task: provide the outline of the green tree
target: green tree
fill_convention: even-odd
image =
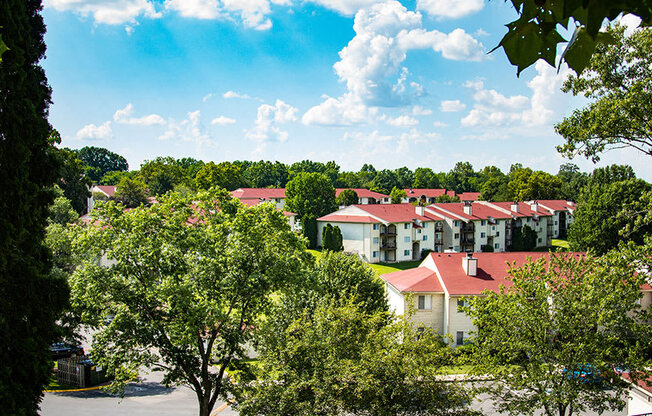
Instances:
[[[206,164],[202,161],[189,157],[184,157],[186,158],[177,159],[177,162],[182,169],[186,178],[194,178],[199,170]]]
[[[308,243],[308,248],[313,249],[317,247],[318,227],[317,221],[315,216],[311,214],[306,214],[301,219],[302,235],[307,239]]]
[[[395,187],[391,190],[390,195],[390,199],[392,204],[398,204],[402,203],[402,200],[407,197],[406,191],[404,189],[400,189],[400,188]]]
[[[134,178],[138,173],[138,171],[131,171],[127,172],[117,171],[107,172],[99,181],[98,184],[101,185],[117,185],[123,177]]]
[[[327,214],[336,210],[335,191],[331,182],[328,177],[320,173],[314,173],[300,172],[287,184],[286,191],[286,198],[285,207],[289,210],[296,213],[299,219],[308,214],[314,215],[317,218]]]
[[[146,161],[141,167],[138,175],[147,186],[151,195],[162,195],[171,190],[173,190],[175,185],[186,182],[190,182],[190,178],[186,178],[182,167],[173,157],[159,157],[151,161]]]
[[[652,22],[652,8],[649,3],[636,0],[627,0],[616,2],[608,0],[597,0],[586,2],[567,0],[556,2],[533,0],[511,0],[520,18],[506,25],[509,30],[495,49],[502,47],[510,62],[517,67],[517,74],[540,59],[545,60],[550,66],[555,66],[557,44],[568,42],[558,64],[565,62],[579,74],[589,63],[596,47],[612,42],[612,37],[600,31],[605,20],[613,21],[621,14],[633,14],[642,18],[642,26],[649,26]],[[558,29],[574,31],[571,39],[565,39],[560,33]]]
[[[322,246],[323,250],[332,250],[333,242],[333,229],[332,225],[330,223],[326,224],[322,229]]]
[[[361,186],[368,189],[372,187],[372,182],[376,176],[377,172],[374,166],[370,164],[364,163],[358,174]]]
[[[460,193],[472,191],[476,191],[473,187],[477,175],[470,162],[457,162],[454,167],[446,176],[446,189],[455,190],[456,193]]]
[[[652,111],[652,58],[649,52],[652,47],[652,29],[648,28],[637,31],[626,38],[623,27],[618,27],[607,32],[616,40],[612,43],[599,45],[585,72],[579,76],[570,76],[564,84],[562,90],[576,95],[580,94],[592,101],[584,108],[576,110],[555,127],[556,131],[566,139],[566,144],[556,147],[564,156],[571,157],[580,154],[594,161],[598,161],[602,152],[625,147],[633,148],[648,155],[652,155],[652,129],[649,123],[649,115]]]
[[[277,161],[273,163],[269,161],[259,161],[257,162],[253,162],[243,173],[246,179],[252,187],[268,187],[283,188],[287,184],[289,175],[287,165]]]
[[[223,162],[216,164],[213,162],[209,162],[202,167],[197,173],[195,177],[196,188],[206,190],[212,187],[220,187],[232,191],[241,187],[246,184],[240,168],[236,165],[229,162]]]
[[[78,213],[74,210],[69,199],[65,197],[61,188],[54,184],[54,189],[56,197],[49,209],[48,222],[63,225],[71,223],[77,220],[79,217]]]
[[[556,176],[561,180],[562,184],[559,196],[563,199],[575,201],[578,200],[582,189],[586,184],[589,176],[585,173],[580,171],[578,166],[572,163],[565,163],[560,166],[559,171]]]
[[[395,171],[384,169],[377,172],[371,182],[371,188],[375,188],[380,192],[384,194],[388,194],[393,187],[400,187],[399,179]]]
[[[333,251],[337,251],[339,252],[343,251],[343,238],[341,230],[338,226],[334,226],[333,229],[333,247],[334,247]]]
[[[93,146],[88,146],[77,150],[78,157],[86,166],[93,168],[92,170],[88,171],[88,175],[93,182],[96,183],[105,175],[109,172],[116,171],[128,171],[128,163],[124,157],[108,150],[109,149]]]
[[[64,307],[67,297],[66,283],[50,273],[50,255],[43,243],[50,206],[54,198],[52,186],[58,178],[59,166],[53,144],[55,139],[50,137],[51,127],[47,120],[51,92],[44,71],[38,64],[45,55],[46,46],[44,40],[45,27],[41,13],[41,1],[8,0],[0,2],[0,25],[5,48],[0,65],[0,323],[0,360],[2,367],[0,374],[0,407],[2,413],[20,416],[37,414],[44,387],[51,376],[52,364],[49,346],[57,335],[55,323]]]
[[[514,200],[520,201],[542,199],[560,199],[560,190],[562,186],[562,181],[557,177],[542,171],[533,171],[529,168],[519,168],[510,173],[510,180],[507,185],[508,191]]]
[[[336,204],[339,206],[347,206],[351,205],[358,204],[359,200],[358,195],[356,191],[352,189],[344,189],[336,198]]]
[[[439,178],[430,168],[417,168],[414,172],[414,178],[413,183],[405,188],[411,188],[409,187],[417,188],[434,189],[442,187]]]
[[[69,199],[73,207],[78,214],[83,216],[87,211],[87,205],[90,194],[90,187],[92,182],[85,174],[86,169],[84,163],[78,157],[76,152],[68,148],[56,149],[56,154],[60,162],[59,177],[57,184],[63,191],[65,197]],[[55,129],[52,133],[52,140],[59,141],[60,137],[58,132]]]
[[[396,186],[403,189],[410,188],[415,179],[414,173],[410,169],[406,167],[402,167],[395,170],[396,178],[397,179]]]
[[[330,161],[325,164],[320,162],[316,162],[308,160],[302,160],[304,161],[294,163],[289,167],[290,175],[290,180],[294,179],[299,173],[320,173],[328,177],[332,185],[336,183],[338,179],[340,167],[334,161]]]
[[[164,385],[188,385],[196,392],[200,416],[209,416],[218,398],[225,400],[233,387],[225,373],[227,368],[236,368],[246,358],[245,347],[273,303],[271,295],[289,285],[300,272],[304,247],[301,241],[290,229],[284,216],[269,204],[246,208],[223,191],[203,192],[185,199],[172,192],[162,197],[159,203],[125,212],[111,202],[101,207],[98,214],[101,226],[84,228],[74,243],[87,259],[71,276],[73,305],[85,308],[85,322],[99,331],[93,338],[93,358],[116,377],[114,384],[127,382],[142,366],[162,371]],[[104,255],[116,263],[108,266],[98,265],[96,259]],[[116,318],[107,326],[101,318],[114,313]]]
[[[123,177],[117,186],[114,196],[114,199],[129,208],[134,208],[139,206],[142,204],[147,204],[148,200],[146,186],[143,182],[136,178]]]
[[[591,249],[600,255],[617,246],[620,241],[631,241],[642,243],[645,236],[652,232],[652,223],[636,227],[636,231],[624,235],[620,231],[628,227],[633,229],[637,218],[625,215],[629,205],[637,203],[652,189],[651,185],[640,179],[630,179],[628,180],[615,182],[598,185],[588,186],[583,193],[574,214],[574,220],[568,232],[568,238],[571,250],[582,251]]]
[[[358,173],[354,172],[342,172],[339,176],[337,181],[336,186],[342,188],[358,188],[363,187]]]
[[[512,251],[532,251],[537,245],[537,232],[527,225],[523,225],[522,227],[518,228],[513,231],[512,241],[510,249]]]
[[[497,410],[514,415],[533,415],[541,409],[548,416],[568,416],[588,411],[600,413],[624,408],[629,386],[614,369],[625,365],[635,377],[641,377],[646,365],[645,348],[650,345],[649,310],[640,308],[638,302],[642,296],[640,288],[646,279],[631,266],[634,257],[628,253],[619,252],[600,258],[585,256],[551,254],[550,259],[544,258],[509,269],[511,287],[501,287],[500,293],[485,291],[483,295],[472,298],[465,310],[479,329],[472,343],[477,373],[490,375],[496,382],[484,386],[497,405]],[[588,377],[580,377],[581,372],[591,372]]]

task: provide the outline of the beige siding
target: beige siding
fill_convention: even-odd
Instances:
[[[456,335],[458,331],[463,331],[465,340],[469,337],[470,332],[478,330],[471,320],[465,313],[457,311],[457,300],[463,296],[449,296],[449,308],[448,310],[449,314],[448,333],[453,336],[453,345],[455,345],[456,339]]]
[[[404,297],[405,301],[404,311],[414,311],[414,315],[412,315],[410,321],[416,324],[422,324],[427,327],[432,329],[439,334],[443,334],[443,322],[444,300],[444,293],[411,293]],[[419,295],[431,296],[432,302],[432,308],[429,310],[417,310],[417,305],[416,303]]]

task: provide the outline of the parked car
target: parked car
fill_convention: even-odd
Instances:
[[[65,342],[58,342],[50,344],[50,348],[51,354],[53,361],[61,358],[65,358],[73,356],[84,356],[84,351],[83,347],[69,343]]]
[[[599,370],[592,365],[588,364],[584,364],[579,366],[576,370],[572,371],[565,369],[563,371],[568,379],[576,379],[583,383],[598,384],[602,384],[603,378]]]

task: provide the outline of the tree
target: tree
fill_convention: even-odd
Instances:
[[[625,366],[636,379],[644,376],[646,361],[644,351],[650,343],[649,310],[640,308],[638,302],[642,296],[640,288],[645,282],[645,274],[637,274],[631,262],[636,258],[628,252],[617,252],[603,257],[554,254],[509,270],[511,287],[501,287],[500,293],[485,291],[483,295],[471,299],[465,310],[479,330],[472,342],[476,372],[491,376],[497,382],[484,386],[497,405],[497,410],[514,415],[533,415],[542,408],[546,416],[569,416],[590,410],[599,413],[609,410],[622,410],[630,385],[621,379],[615,368]]]
[[[146,185],[137,178],[131,179],[125,176],[116,187],[116,190],[114,195],[114,199],[129,208],[134,208],[148,203],[148,199],[146,189]]]
[[[537,245],[537,232],[527,225],[523,225],[523,226],[514,230],[510,250],[513,251],[530,251],[534,249]]]
[[[300,172],[287,184],[286,191],[286,200],[285,205],[288,210],[296,213],[299,219],[308,214],[314,215],[317,218],[336,210],[337,206],[335,200],[335,191],[329,178],[323,174],[317,173]]]
[[[324,250],[335,251],[335,252],[343,250],[342,238],[341,229],[337,226],[333,227],[331,224],[327,224],[322,230],[322,247]]]
[[[300,272],[304,247],[301,241],[290,229],[284,216],[268,203],[247,208],[222,191],[203,192],[187,199],[171,193],[161,197],[160,203],[125,212],[111,202],[101,207],[98,213],[99,227],[85,227],[74,242],[87,259],[71,276],[73,305],[85,308],[85,322],[98,330],[93,342],[93,359],[116,377],[115,383],[126,383],[142,366],[164,372],[164,384],[189,385],[197,395],[200,416],[209,416],[218,397],[225,400],[234,386],[225,375],[226,368],[236,368],[246,357],[245,346],[261,323],[261,319],[273,304],[271,294],[286,288]],[[108,266],[98,265],[96,259],[103,255],[116,262]],[[102,318],[108,314],[115,314],[115,319],[107,326]]]
[[[555,66],[557,44],[568,42],[558,64],[565,62],[577,73],[581,73],[590,61],[595,49],[611,42],[613,38],[600,31],[605,18],[613,22],[620,14],[632,14],[642,17],[642,26],[649,26],[652,22],[652,8],[649,3],[636,0],[626,0],[615,2],[608,0],[579,1],[569,0],[554,2],[535,0],[512,0],[513,5],[519,15],[518,19],[506,25],[509,30],[495,49],[502,47],[510,62],[517,67],[517,74],[540,59],[544,59],[550,66]],[[574,32],[570,40],[565,39],[559,32],[558,28]]]
[[[622,26],[608,31],[615,40],[612,44],[599,44],[585,72],[579,76],[570,76],[565,82],[562,88],[563,92],[570,92],[574,95],[582,94],[591,101],[585,108],[575,110],[573,114],[555,126],[556,131],[565,138],[566,143],[557,147],[558,151],[568,158],[579,154],[594,161],[598,161],[602,152],[625,147],[629,147],[652,156],[652,130],[649,123],[649,115],[652,111],[652,58],[649,53],[652,46],[652,28],[638,30],[626,38]]]
[[[396,172],[386,169],[377,172],[371,182],[371,187],[376,189],[380,192],[384,194],[388,194],[393,187],[400,187],[399,179]]]
[[[337,251],[339,252],[343,251],[343,238],[340,227],[338,226],[334,226],[333,229],[333,251]]]
[[[316,218],[313,214],[307,214],[302,217],[300,221],[301,221],[302,232],[303,236],[307,239],[308,243],[308,248],[313,249],[317,247],[317,243],[318,229]]]
[[[572,163],[565,163],[560,166],[559,171],[556,176],[561,180],[562,184],[561,188],[559,192],[562,199],[577,201],[582,189],[586,184],[589,176],[585,173],[580,171],[578,166]]]
[[[336,198],[336,204],[340,206],[347,206],[357,204],[359,203],[358,195],[356,191],[352,189],[344,189]]]
[[[476,190],[473,187],[477,175],[470,162],[457,162],[453,169],[446,175],[446,188],[454,190],[458,193],[468,192]]]
[[[63,190],[65,197],[69,199],[73,207],[78,214],[83,216],[87,211],[87,202],[90,195],[89,189],[92,182],[85,174],[86,170],[84,164],[78,157],[76,152],[67,148],[57,149],[56,153],[60,163],[59,177],[57,183],[59,187]],[[52,140],[59,141],[60,137],[58,132],[55,129],[52,133]]]
[[[394,204],[398,204],[402,203],[403,199],[407,197],[406,191],[404,189],[400,189],[400,188],[395,187],[391,190],[390,195],[391,203]]]
[[[78,213],[73,208],[70,201],[65,197],[61,188],[54,184],[54,189],[56,197],[49,209],[48,221],[50,224],[54,223],[62,225],[65,225],[73,222],[79,218]]]
[[[637,203],[652,189],[651,185],[641,179],[630,179],[611,183],[589,185],[583,192],[574,215],[574,220],[568,232],[568,238],[571,250],[592,250],[600,255],[617,246],[620,241],[633,241],[641,244],[646,236],[652,232],[652,224],[647,224],[637,227],[635,231],[624,235],[620,231],[626,228],[633,228],[637,218],[624,215],[629,205]]]
[[[229,162],[222,162],[218,164],[210,162],[204,165],[197,173],[195,177],[195,183],[197,188],[206,190],[217,186],[232,191],[241,187],[246,183],[242,175],[241,169],[236,165]]]
[[[257,161],[259,162],[254,162],[244,171],[244,175],[252,187],[272,187],[281,188],[285,187],[288,181],[289,172],[286,165],[277,161],[273,163],[269,161]]]
[[[437,175],[429,168],[417,168],[414,172],[414,179],[413,183],[405,188],[413,187],[414,188],[422,188],[431,189],[440,188],[441,184]]]
[[[50,138],[51,127],[47,120],[51,91],[39,62],[44,56],[46,48],[43,38],[45,31],[40,1],[9,0],[0,2],[0,25],[5,46],[0,65],[0,329],[0,360],[2,367],[0,374],[0,407],[3,413],[20,416],[37,414],[44,387],[51,376],[52,364],[49,346],[57,335],[55,323],[67,300],[66,282],[50,274],[50,255],[43,243],[49,208],[54,198],[52,186],[58,178],[59,163],[53,147],[55,138]]]
[[[560,189],[562,185],[561,180],[557,177],[542,171],[533,171],[529,168],[519,168],[510,173],[510,180],[508,184],[508,190],[513,199],[518,201],[542,199],[559,199],[560,195]]]
[[[86,165],[94,169],[91,170],[92,173],[88,175],[93,182],[96,183],[104,176],[108,173],[114,171],[128,171],[128,163],[124,157],[105,148],[91,146],[87,146],[77,150],[78,158]]]
[[[173,190],[175,185],[185,182],[189,182],[191,178],[186,178],[182,167],[173,157],[159,157],[152,161],[147,161],[142,165],[138,175],[139,175],[147,186],[151,195],[162,195],[171,190]]]
[[[405,167],[402,167],[395,170],[396,177],[397,181],[396,186],[403,189],[411,187],[414,181],[415,177],[413,172],[409,168]]]
[[[133,178],[137,175],[138,171],[123,172],[121,171],[114,171],[106,173],[99,181],[98,185],[117,185],[123,177]]]

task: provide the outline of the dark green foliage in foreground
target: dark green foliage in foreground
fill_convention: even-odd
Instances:
[[[2,38],[9,50],[4,52],[0,66],[0,323],[0,412],[9,415],[36,415],[42,392],[50,377],[52,364],[50,356],[49,345],[56,336],[55,321],[67,300],[67,289],[64,281],[52,277],[50,273],[51,262],[49,253],[43,243],[49,208],[54,198],[52,186],[57,178],[58,167],[52,144],[49,140],[51,128],[47,120],[51,93],[43,70],[38,64],[45,52],[44,34],[45,28],[41,15],[41,2],[33,0],[5,0],[0,3],[0,23]]]

